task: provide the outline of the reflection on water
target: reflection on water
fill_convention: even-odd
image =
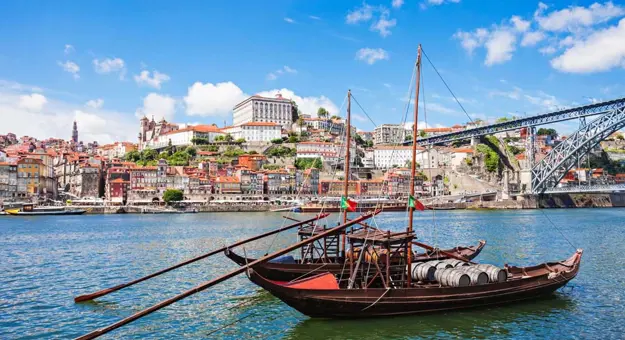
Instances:
[[[92,302],[75,304],[72,297],[128,281],[236,241],[279,227],[284,223],[280,214],[262,213],[219,213],[214,214],[164,215],[130,215],[15,218],[0,217],[0,339],[27,338],[71,338],[113,322],[235,268],[234,264],[221,254],[117,292]],[[158,338],[277,339],[347,339],[480,338],[623,338],[625,314],[621,305],[625,298],[625,260],[622,255],[622,246],[625,242],[625,209],[580,209],[576,210],[550,210],[545,212],[577,247],[585,249],[580,274],[569,285],[550,298],[511,305],[437,314],[365,320],[311,320],[255,286],[244,275],[229,280],[113,332],[109,338],[130,339]],[[574,251],[539,211],[436,211],[415,214],[416,235],[424,242],[444,248],[460,245],[475,245],[480,238],[488,243],[477,260],[485,263],[523,265],[568,258]],[[295,242],[297,234],[293,231],[245,245],[245,252],[252,258]],[[406,226],[405,213],[384,213],[370,222],[384,229],[403,230]],[[334,215],[326,223],[334,226],[338,217]]]

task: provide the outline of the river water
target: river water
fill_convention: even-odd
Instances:
[[[103,338],[112,339],[165,338],[270,339],[368,339],[461,338],[622,338],[625,330],[625,260],[622,254],[625,244],[625,209],[579,209],[575,210],[481,211],[441,211],[416,213],[416,231],[421,241],[442,247],[476,244],[480,238],[488,241],[478,261],[496,264],[526,265],[568,258],[575,251],[563,235],[575,246],[585,250],[579,276],[550,298],[505,306],[421,316],[345,321],[309,319],[258,288],[242,276],[225,282],[112,332]],[[235,268],[233,264],[221,254],[87,303],[74,304],[73,297],[131,280],[219,247],[282,225],[281,215],[276,213],[216,213],[210,214],[160,215],[107,215],[19,217],[0,216],[0,339],[72,338],[104,326]],[[244,248],[248,256],[262,255],[273,244],[272,249],[292,243],[296,237],[294,232],[251,243]],[[375,218],[378,227],[399,230],[405,228],[406,215],[402,213],[385,213]],[[558,227],[553,227],[547,217]]]

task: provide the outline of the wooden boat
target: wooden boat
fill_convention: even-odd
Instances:
[[[396,212],[401,211],[405,212],[407,210],[407,206],[406,202],[384,199],[355,199],[358,205],[358,211],[364,212],[373,211],[377,209],[387,212]],[[307,213],[332,212],[341,212],[340,199],[336,199],[334,200],[329,200],[305,204],[301,208],[302,212]]]
[[[297,259],[293,262],[289,263],[269,262],[254,267],[254,270],[266,279],[278,281],[291,281],[318,274],[321,271],[331,273],[335,275],[340,275],[345,266],[345,261],[341,258],[330,258],[330,262],[306,263],[302,263],[302,259]],[[471,260],[478,256],[486,244],[486,241],[480,240],[477,246],[459,246],[449,249],[436,252],[415,253],[413,262],[420,262],[434,260],[441,260],[450,258],[443,253],[452,253],[458,256]],[[246,258],[235,253],[229,249],[225,249],[224,254],[231,260],[241,266],[254,262],[256,258]]]
[[[456,210],[456,207],[454,206],[435,206],[427,205],[424,207],[428,210]]]
[[[5,209],[5,212],[10,215],[17,216],[33,216],[56,215],[78,215],[83,214],[87,211],[83,209],[67,209],[64,207],[36,207],[32,204],[24,204],[21,209],[17,208],[11,209]]]
[[[569,259],[559,262],[551,262],[529,267],[506,267],[509,277],[505,282],[463,287],[442,287],[437,284],[417,284],[409,288],[396,288],[341,289],[334,275],[327,272],[308,278],[292,282],[274,281],[261,276],[257,270],[251,269],[247,272],[250,280],[293,308],[310,317],[335,318],[352,318],[425,313],[509,303],[535,298],[549,294],[564,286],[577,275],[583,251],[578,249]]]

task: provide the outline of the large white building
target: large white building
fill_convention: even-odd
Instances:
[[[412,159],[412,146],[375,146],[373,149],[373,161],[376,169],[388,169],[394,167],[410,167]],[[420,168],[436,168],[448,165],[449,152],[443,150],[431,149],[426,149],[422,147],[417,147],[416,160]]]
[[[222,129],[223,132],[228,133],[236,140],[242,138],[246,140],[246,142],[268,142],[272,140],[281,138],[282,126],[273,122],[249,122],[243,124]]]
[[[268,98],[255,95],[248,98],[235,106],[233,110],[233,126],[239,126],[246,123],[253,122],[272,122],[280,125],[285,129],[290,129],[293,123],[292,116],[292,104],[289,99],[283,98],[281,94],[277,94],[275,98]]]
[[[223,131],[216,126],[212,125],[194,125],[163,133],[145,142],[144,148],[159,149],[165,148],[171,143],[172,146],[185,146],[192,145],[194,138],[200,139],[204,139],[208,142],[214,142],[215,137],[225,135]]]
[[[404,138],[406,134],[404,126],[399,124],[383,124],[378,126],[374,129],[373,136],[373,141],[374,145],[393,144],[400,144],[404,142]]]

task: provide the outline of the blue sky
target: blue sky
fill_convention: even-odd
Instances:
[[[84,141],[136,140],[139,114],[148,114],[182,123],[231,123],[231,107],[247,95],[280,93],[293,97],[307,114],[322,105],[336,113],[341,105],[348,87],[377,124],[401,122],[418,42],[425,50],[472,118],[490,119],[519,113],[534,114],[562,107],[622,97],[625,53],[625,7],[615,2],[567,1],[414,0],[360,1],[214,1],[165,1],[4,1],[0,6],[0,115],[3,125],[0,133],[13,132],[39,137],[69,137],[72,119],[77,119]],[[448,126],[468,120],[425,60],[423,70],[428,124]],[[373,130],[359,109],[353,108],[355,125],[364,130]],[[560,129],[572,129],[576,124],[561,124]]]

